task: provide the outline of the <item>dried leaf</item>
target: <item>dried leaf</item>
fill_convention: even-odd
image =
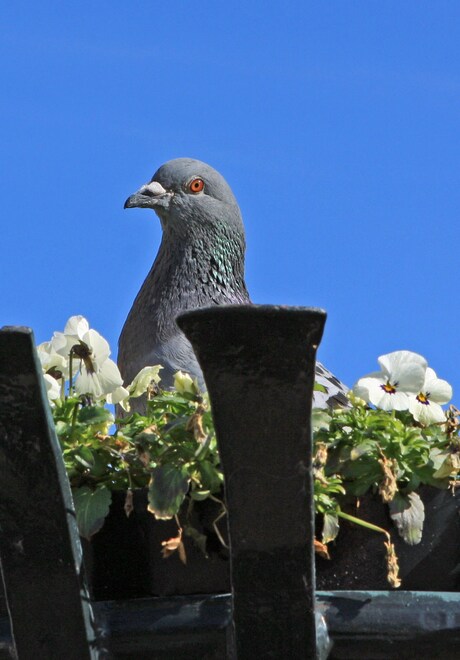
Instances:
[[[460,425],[460,410],[455,407],[454,405],[450,405],[446,415],[447,417],[447,421],[445,425],[447,436],[448,434],[451,438],[456,434],[458,429]]]
[[[182,563],[186,565],[186,554],[184,545],[182,539],[182,528],[178,528],[178,536],[174,537],[162,542],[162,554],[163,558],[167,558],[172,555],[176,551],[178,551],[179,557]]]
[[[326,544],[322,543],[316,539],[314,539],[314,549],[317,554],[321,557],[325,559],[330,559],[330,554],[329,556],[328,548]]]
[[[204,432],[202,420],[205,410],[203,406],[199,405],[196,411],[189,419],[186,426],[186,431],[192,431],[195,438],[197,442],[202,443],[207,437],[205,432]]]
[[[144,467],[148,467],[150,463],[150,457],[151,459],[150,452],[147,450],[143,451],[139,451],[138,456],[139,459],[144,466]]]
[[[328,449],[326,443],[318,443],[316,447],[316,452],[314,456],[313,463],[315,468],[319,468],[322,467],[326,464],[328,456]]]
[[[124,506],[124,510],[127,517],[129,518],[134,508],[133,503],[133,491],[130,489],[128,489],[126,495]]]
[[[392,588],[399,588],[401,585],[401,580],[399,577],[399,568],[397,555],[396,555],[394,546],[389,539],[388,541],[384,543],[386,550],[387,574],[387,580]]]
[[[392,501],[398,491],[396,479],[394,472],[397,463],[393,460],[387,459],[384,455],[378,461],[382,467],[383,473],[383,479],[379,485],[379,493],[381,496],[383,501],[387,503]]]

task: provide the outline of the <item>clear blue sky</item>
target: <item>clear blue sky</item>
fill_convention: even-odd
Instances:
[[[174,157],[188,156],[207,161],[223,173],[239,200],[247,230],[247,282],[254,302],[324,307],[329,316],[319,358],[348,384],[375,368],[378,354],[404,348],[422,353],[437,372],[454,385],[454,400],[460,405],[459,341],[460,95],[460,2],[456,0],[340,0],[320,2],[170,2],[103,0],[59,3],[20,1],[1,4],[0,97],[2,244],[0,265],[1,323],[33,326],[37,341],[47,340],[73,314],[83,314],[109,341],[115,354],[119,330],[160,245],[160,224],[153,212],[123,209],[124,200],[152,175],[159,165]]]

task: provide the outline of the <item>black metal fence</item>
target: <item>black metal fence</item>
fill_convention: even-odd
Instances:
[[[318,310],[261,306],[203,309],[183,315],[178,322],[193,344],[204,373],[211,399],[223,470],[229,519],[231,594],[179,596],[91,602],[86,585],[82,555],[68,483],[45,392],[31,331],[25,328],[5,328],[0,331],[0,556],[6,600],[0,612],[0,658],[57,660],[113,657],[134,660],[153,658],[227,658],[350,658],[381,659],[402,658],[457,658],[460,654],[460,600],[458,592],[412,592],[316,591],[313,553],[314,519],[311,466],[312,456],[310,418],[316,348],[321,338],[326,315]]]

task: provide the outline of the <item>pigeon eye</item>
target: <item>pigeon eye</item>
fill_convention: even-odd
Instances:
[[[204,188],[204,181],[200,178],[194,178],[188,185],[188,189],[193,193],[197,193],[201,192]]]

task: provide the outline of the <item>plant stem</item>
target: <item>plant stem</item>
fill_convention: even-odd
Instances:
[[[390,536],[387,530],[349,514],[345,513],[339,509],[337,512],[338,517],[340,517],[353,523],[359,525],[376,532],[383,533],[390,541]]]
[[[73,368],[73,349],[70,350],[69,359],[69,396],[73,395],[72,394],[72,388]]]

